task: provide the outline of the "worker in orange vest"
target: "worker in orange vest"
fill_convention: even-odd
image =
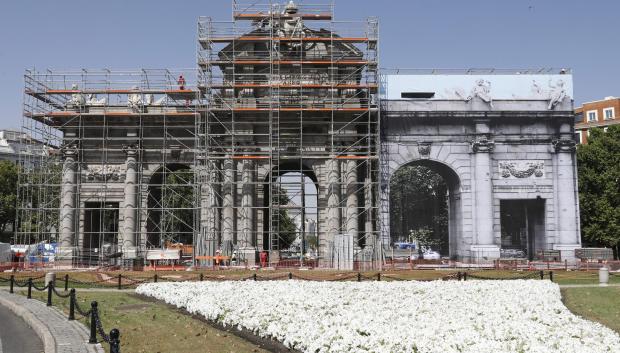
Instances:
[[[261,267],[266,267],[267,263],[267,255],[268,255],[266,251],[262,251],[260,254],[260,261]]]
[[[186,82],[184,77],[182,76],[184,75],[180,75],[177,82],[180,90],[184,90],[185,88]]]

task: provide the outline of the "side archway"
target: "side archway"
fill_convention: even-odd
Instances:
[[[390,245],[400,242],[410,242],[412,238],[423,239],[424,245],[431,248],[446,257],[455,258],[459,255],[459,245],[462,241],[462,223],[461,182],[457,173],[445,163],[428,159],[420,159],[403,164],[391,174],[389,191],[390,227]]]

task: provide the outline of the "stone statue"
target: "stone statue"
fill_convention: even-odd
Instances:
[[[562,102],[566,96],[566,91],[564,87],[564,83],[563,80],[558,80],[554,86],[551,80],[549,80],[549,85],[550,89],[549,98],[548,110],[554,109],[556,105]]]
[[[72,84],[71,90],[73,91],[77,91],[72,93],[71,98],[67,104],[76,107],[81,107],[85,105],[86,101],[84,95],[80,92],[77,84]]]
[[[483,79],[479,79],[476,84],[472,89],[469,96],[464,100],[468,102],[477,97],[489,104],[490,107],[493,108],[492,98],[490,93],[491,89],[491,83]]]
[[[141,107],[143,102],[142,103],[142,98],[141,93],[137,92],[136,93],[132,93],[128,94],[127,105],[131,108],[136,111],[140,110]],[[139,90],[138,86],[134,86],[133,85],[132,90],[137,91]]]

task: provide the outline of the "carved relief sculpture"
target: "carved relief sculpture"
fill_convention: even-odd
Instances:
[[[499,167],[500,175],[504,178],[508,178],[512,177],[519,178],[528,178],[532,176],[539,178],[544,177],[544,161],[499,161]]]

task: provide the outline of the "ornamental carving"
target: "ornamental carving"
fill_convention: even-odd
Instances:
[[[529,178],[533,176],[536,178],[540,178],[544,177],[544,161],[499,161],[499,171],[502,178]]]
[[[573,139],[569,139],[563,138],[565,139],[556,139],[552,141],[552,145],[553,145],[556,152],[571,152],[575,151],[576,147],[576,143]]]
[[[431,148],[431,144],[429,143],[420,143],[418,146],[418,150],[420,157],[424,158],[428,158],[430,154]]]
[[[120,165],[95,165],[91,166],[88,166],[86,170],[86,177],[87,181],[104,182],[120,182],[123,174],[124,176],[124,171],[122,171]]]
[[[486,138],[480,138],[475,140],[471,141],[471,147],[473,152],[476,153],[480,152],[483,153],[488,153],[493,151],[495,146],[495,142]]]

